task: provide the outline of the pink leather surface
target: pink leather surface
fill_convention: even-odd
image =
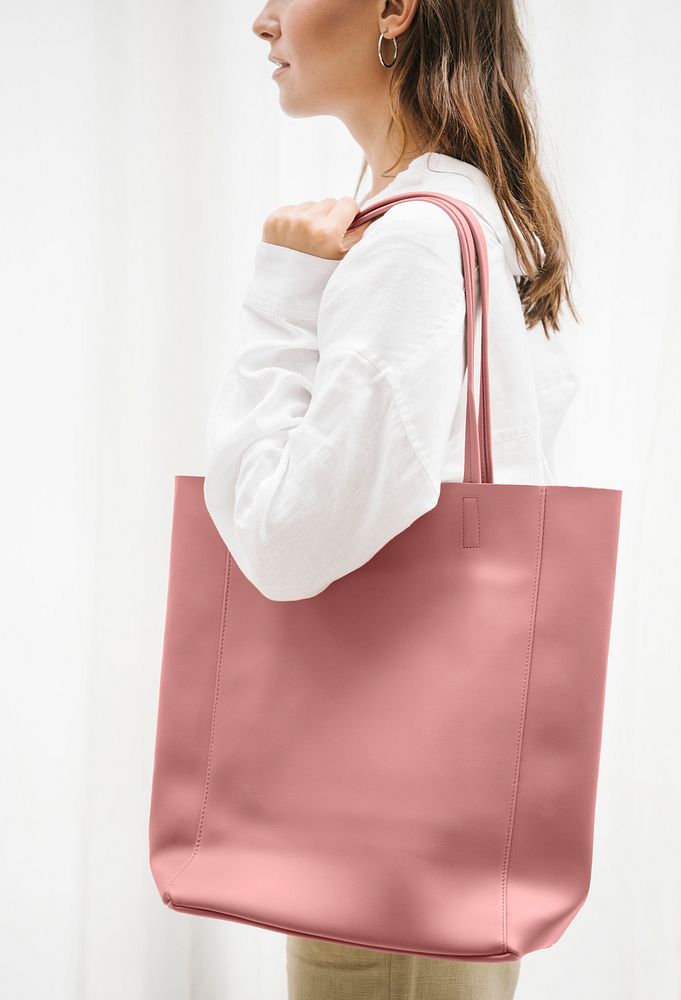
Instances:
[[[442,484],[439,502],[356,571],[336,581],[314,599],[271,602],[251,584],[230,555],[204,505],[202,476],[175,477],[170,567],[149,826],[150,865],[161,899],[173,909],[356,946],[470,961],[505,961],[555,943],[584,903],[590,884],[594,817],[622,491],[587,487],[493,483],[486,335],[487,270],[484,237],[470,206],[436,192],[413,192],[389,198],[356,217],[355,226],[400,200],[427,196],[450,213],[462,241],[468,313],[474,315],[475,263],[478,259],[482,305],[480,422],[472,392],[468,394],[465,482]],[[473,323],[467,323],[468,359],[472,358]]]

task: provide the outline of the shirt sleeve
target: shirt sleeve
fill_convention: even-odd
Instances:
[[[528,331],[528,341],[539,414],[539,424],[547,482],[555,482],[554,473],[556,440],[568,412],[583,383],[583,373],[573,347],[566,339],[566,330],[561,330],[553,333],[549,341],[540,329]]]
[[[207,468],[203,493],[210,516],[242,572],[267,598],[280,601],[310,598],[366,562],[389,541],[437,503],[440,491],[439,468],[458,398],[453,388],[460,380],[463,355],[464,307],[460,249],[454,225],[439,208],[420,201],[397,205],[372,224],[341,261],[331,261],[264,243],[257,248],[255,273],[246,294],[241,314],[241,339],[211,406],[207,426]],[[417,395],[425,414],[412,413],[399,390],[400,373],[416,371],[424,392]]]

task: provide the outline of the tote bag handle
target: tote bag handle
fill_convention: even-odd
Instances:
[[[348,228],[349,231],[384,214],[390,206],[402,201],[425,200],[441,206],[456,225],[461,245],[466,309],[465,354],[467,378],[467,390],[465,432],[464,482],[481,483],[493,483],[493,458],[492,454],[488,354],[489,271],[485,236],[473,210],[465,203],[439,192],[426,190],[393,195],[374,203],[371,207],[357,214]],[[475,283],[476,253],[479,278],[481,309],[481,369],[479,391],[480,420],[478,424],[473,386],[475,381],[474,362],[476,303],[476,287]]]

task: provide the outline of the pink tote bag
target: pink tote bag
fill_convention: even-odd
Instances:
[[[582,906],[590,887],[595,809],[622,494],[620,490],[577,486],[494,484],[487,341],[488,267],[484,234],[470,206],[437,191],[416,191],[385,198],[355,217],[351,229],[407,199],[427,199],[449,214],[462,246],[466,303],[467,396],[464,482],[444,482],[437,506],[419,518],[360,567],[308,600],[270,601],[242,574],[205,508],[202,476],[175,476],[169,575],[149,822],[149,862],[161,899],[170,909],[348,945],[465,961],[508,961],[556,943]],[[479,420],[473,393],[477,267],[481,310]]]

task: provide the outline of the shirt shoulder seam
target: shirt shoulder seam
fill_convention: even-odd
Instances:
[[[395,386],[387,369],[381,367],[356,348],[342,347],[327,353],[332,354],[348,354],[355,355],[377,372],[380,377],[388,384],[391,392],[391,397],[396,407],[405,436],[431,487],[437,496],[439,490],[439,484],[435,482],[432,474],[426,465],[418,449],[414,443],[413,437],[406,424]]]
[[[244,306],[275,317],[286,319],[315,320],[318,313],[317,309],[302,310],[289,307],[288,303],[284,306],[280,301],[250,294],[244,297],[243,302]]]

